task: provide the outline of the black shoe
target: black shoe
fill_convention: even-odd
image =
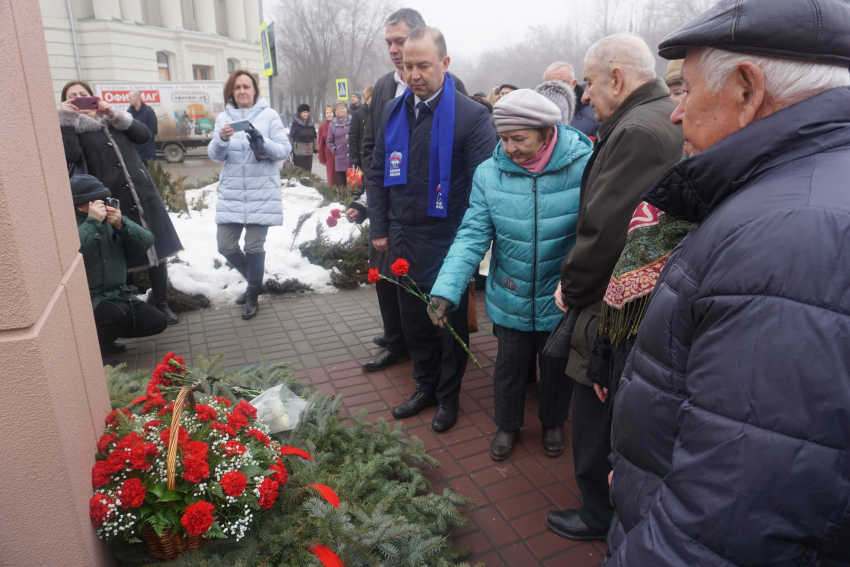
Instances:
[[[240,305],[245,305],[247,296],[247,291],[239,295],[235,300],[235,304]]]
[[[246,320],[254,318],[258,312],[258,295],[262,292],[263,284],[265,252],[245,253],[247,263],[248,283],[248,287],[246,291],[246,300],[242,315],[242,319]]]
[[[107,366],[116,367],[121,364],[121,362],[113,358],[109,357],[104,357],[103,359],[102,357],[102,362],[103,366]]]
[[[385,334],[383,334],[373,337],[372,342],[378,346],[383,348],[387,348],[389,344]]]
[[[456,400],[455,402],[448,402],[440,404],[437,411],[435,413],[432,423],[432,428],[434,431],[441,432],[446,431],[453,427],[457,421],[457,417],[459,409],[459,404]]]
[[[581,519],[578,514],[578,510],[573,509],[548,513],[546,519],[546,525],[553,533],[567,539],[578,541],[587,541],[598,540],[605,541],[607,538],[607,533],[603,532],[598,532],[588,527]]]
[[[110,354],[119,354],[123,353],[127,350],[127,346],[125,344],[112,342],[114,343],[109,345],[108,349]]]
[[[416,391],[411,398],[391,410],[393,415],[398,419],[402,419],[414,416],[418,414],[424,409],[428,407],[432,407],[437,405],[437,399],[434,393],[426,391],[420,387]]]
[[[563,425],[552,428],[543,426],[542,443],[544,454],[550,457],[559,457],[565,450],[565,442],[563,430]]]
[[[398,363],[410,360],[409,354],[396,354],[386,350],[385,352],[364,363],[361,363],[361,368],[367,371],[379,371]]]
[[[177,315],[171,310],[166,301],[162,303],[156,304],[155,305],[156,308],[165,315],[168,325],[173,325],[179,323],[179,319]]]
[[[491,443],[490,454],[491,459],[497,462],[503,461],[509,458],[515,445],[519,438],[519,430],[515,430],[511,431],[499,429]]]

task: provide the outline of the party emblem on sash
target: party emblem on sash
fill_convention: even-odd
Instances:
[[[398,151],[393,151],[390,156],[390,162],[389,177],[396,177],[401,175],[401,171],[400,166],[403,158],[402,153]]]
[[[438,185],[436,189],[436,201],[435,208],[438,209],[444,209],[442,196],[441,189],[441,185]]]

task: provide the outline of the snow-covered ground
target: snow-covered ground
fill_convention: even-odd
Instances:
[[[358,226],[348,222],[343,214],[334,228],[325,224],[333,209],[346,210],[343,204],[335,203],[322,207],[323,198],[317,190],[297,183],[293,188],[285,180],[282,188],[283,206],[283,225],[269,228],[266,244],[265,279],[275,279],[281,282],[290,278],[309,285],[318,293],[335,293],[337,289],[330,285],[330,270],[314,265],[301,255],[297,245],[315,238],[317,224],[321,223],[325,233],[332,242],[341,242],[359,234]],[[228,268],[223,257],[217,253],[215,214],[217,184],[185,192],[191,215],[169,213],[184,248],[179,254],[180,263],[169,265],[169,278],[175,288],[188,294],[203,294],[216,306],[231,304],[238,295],[245,291],[246,285],[244,278],[235,270]],[[293,245],[293,232],[301,215],[306,212],[312,215],[303,225]],[[196,212],[193,207],[201,197],[208,208]],[[222,265],[218,268],[214,267],[217,259]]]

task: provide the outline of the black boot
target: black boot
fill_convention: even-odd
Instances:
[[[247,260],[247,275],[248,288],[246,294],[246,300],[242,316],[245,320],[254,318],[258,312],[258,296],[262,291],[263,287],[264,265],[265,252],[258,252],[256,253],[248,253],[245,255]]]
[[[173,325],[179,323],[179,318],[169,307],[167,301],[168,286],[167,265],[164,263],[154,267],[148,267],[148,273],[155,307],[164,314],[169,325]]]
[[[225,259],[247,280],[248,276],[248,266],[246,257],[243,251],[237,248],[237,252],[224,255]],[[246,301],[247,291],[238,296],[234,302],[238,305],[244,305]]]

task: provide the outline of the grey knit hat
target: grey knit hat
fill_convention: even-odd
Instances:
[[[519,89],[501,97],[494,107],[493,118],[498,133],[515,130],[543,128],[556,125],[562,121],[561,111],[555,104],[542,95],[530,89]]]
[[[73,198],[73,202],[75,206],[97,200],[103,200],[111,196],[110,190],[103,185],[97,178],[91,175],[83,174],[85,175],[76,175],[70,178],[70,182]]]
[[[534,90],[558,106],[561,112],[561,123],[569,124],[572,119],[575,112],[576,97],[573,89],[568,83],[556,79],[543,82]]]

